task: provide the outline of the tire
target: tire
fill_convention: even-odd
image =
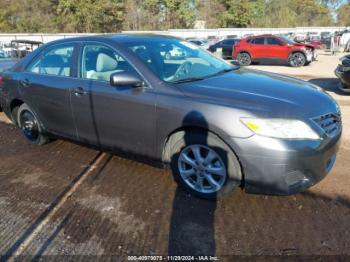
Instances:
[[[34,113],[29,107],[27,104],[23,104],[18,108],[17,113],[17,120],[18,126],[21,130],[23,135],[29,143],[36,145],[43,145],[49,142],[49,138],[43,133],[43,130],[39,120],[38,119]]]
[[[293,67],[301,67],[305,65],[307,61],[306,60],[306,56],[301,52],[295,52],[291,54],[288,60],[290,66]]]
[[[247,66],[251,65],[252,61],[251,56],[248,54],[250,53],[242,52],[237,55],[237,60],[241,66]]]
[[[201,198],[213,200],[227,196],[235,189],[242,185],[242,177],[241,168],[238,160],[230,148],[219,138],[215,135],[209,132],[191,131],[182,131],[173,135],[167,143],[167,148],[170,158],[170,164],[175,180],[179,186],[194,195]],[[198,161],[195,168],[187,163],[188,159],[183,156],[185,155],[195,161],[194,148],[199,148],[199,153],[202,158],[202,162]],[[209,156],[210,151],[211,161],[204,163],[207,156]],[[209,173],[212,169],[215,173]],[[215,181],[215,187],[211,181]],[[198,183],[201,179],[202,183]],[[202,184],[202,187],[197,185]]]

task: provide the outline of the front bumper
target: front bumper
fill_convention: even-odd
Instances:
[[[325,177],[332,168],[335,162],[341,135],[341,130],[337,135],[331,138],[329,137],[319,141],[291,140],[282,140],[255,135],[249,138],[242,139],[232,138],[232,147],[236,149],[237,154],[242,166],[244,177],[244,187],[246,192],[253,193],[275,195],[288,195],[300,192],[314,185]]]
[[[348,88],[339,88],[343,91],[346,92],[350,92],[350,70],[348,71],[344,70],[344,66],[339,64],[335,71],[335,75],[339,78],[344,86]]]
[[[316,60],[316,57],[314,56],[314,52],[307,52],[306,55],[306,60],[307,62],[311,62]]]

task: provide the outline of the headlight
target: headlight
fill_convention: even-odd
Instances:
[[[343,57],[338,60],[342,62],[344,61],[348,59],[350,59],[346,56]]]
[[[308,125],[302,121],[298,120],[280,119],[263,119],[245,118],[241,118],[241,120],[250,130],[259,135],[275,138],[290,139],[311,139],[313,140],[320,139],[320,136]]]

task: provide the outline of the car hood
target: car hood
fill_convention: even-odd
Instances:
[[[344,56],[341,60],[342,65],[345,66],[349,67],[350,65],[350,55],[346,55],[348,56]]]
[[[314,45],[311,43],[295,43],[292,45],[300,47],[304,47],[312,49],[315,49],[315,45]]]
[[[281,75],[254,70],[240,68],[240,69],[218,76],[198,81],[178,84],[179,88],[183,91],[186,96],[203,100],[210,103],[233,107],[242,110],[248,116],[271,117],[287,117],[291,118],[300,117],[314,117],[338,111],[338,106],[332,98],[319,87],[308,82],[301,80]]]

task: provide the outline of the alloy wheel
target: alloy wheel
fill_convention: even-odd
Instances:
[[[183,149],[180,153],[178,161],[178,167],[180,175],[184,182],[192,189],[198,192],[207,194],[214,193],[220,190],[225,183],[227,174],[225,165],[220,156],[212,149],[206,146],[200,145],[190,145]]]
[[[299,53],[294,53],[296,54],[292,54],[291,61],[291,65],[295,67],[300,67],[304,65],[305,65],[305,56],[303,54]]]

